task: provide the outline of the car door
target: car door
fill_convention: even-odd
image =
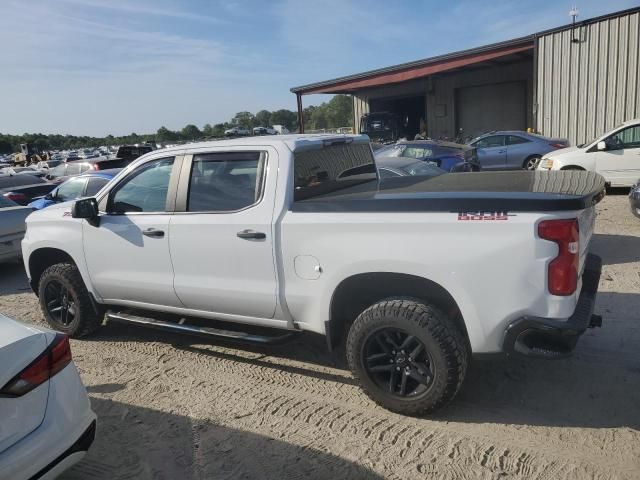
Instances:
[[[179,191],[176,203],[176,213],[170,220],[170,249],[175,271],[175,291],[186,307],[207,312],[271,320],[275,313],[277,288],[272,225],[277,173],[277,158],[275,150],[265,151],[217,151],[186,156],[182,171]]]
[[[478,160],[483,170],[501,170],[507,168],[506,161],[505,135],[491,135],[481,138],[471,145],[477,148],[477,152]]]
[[[519,135],[508,135],[506,138],[506,163],[508,169],[517,170],[525,168],[525,160],[532,155],[537,155],[541,158],[542,155],[532,149],[533,142]]]
[[[169,251],[169,220],[175,204],[175,184],[182,158],[166,157],[145,162],[119,181],[99,203],[101,212],[99,226],[95,227],[85,222],[83,228],[85,256],[92,283],[97,292],[105,301],[114,303],[133,302],[144,304],[179,307],[183,306],[173,290],[173,271]]]
[[[594,152],[597,155],[596,160],[596,169],[598,173],[602,174],[605,179],[613,185],[626,186],[632,186],[640,177],[640,125],[634,125],[622,129],[616,132],[605,139],[606,149]]]

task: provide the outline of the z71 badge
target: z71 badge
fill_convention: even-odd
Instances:
[[[458,215],[458,221],[486,221],[507,220],[510,215],[506,212],[459,212]]]

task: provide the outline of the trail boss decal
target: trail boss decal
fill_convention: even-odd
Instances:
[[[513,216],[515,215],[510,215],[506,212],[459,212],[458,215],[458,221],[489,221],[508,220],[509,216]]]

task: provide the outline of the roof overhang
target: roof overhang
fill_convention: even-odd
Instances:
[[[292,88],[291,91],[299,95],[317,94],[352,93],[357,90],[404,82],[485,62],[502,57],[513,55],[534,49],[534,37],[530,36],[506,42],[486,46],[475,49],[462,51],[395,66],[308,85]]]

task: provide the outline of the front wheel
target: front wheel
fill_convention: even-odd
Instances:
[[[374,304],[359,315],[351,327],[347,342],[347,357],[351,370],[368,396],[383,407],[395,412],[408,415],[417,415],[434,411],[451,401],[460,389],[468,367],[468,350],[462,334],[440,310],[417,299],[392,298]]]
[[[542,158],[539,156],[533,156],[526,159],[523,165],[523,169],[532,171],[536,169],[538,165]]]
[[[38,292],[41,309],[48,324],[54,329],[64,333],[73,338],[78,338],[89,334],[96,330],[102,323],[103,315],[95,310],[88,291],[76,266],[69,263],[59,263],[51,266],[44,271],[40,278]]]

